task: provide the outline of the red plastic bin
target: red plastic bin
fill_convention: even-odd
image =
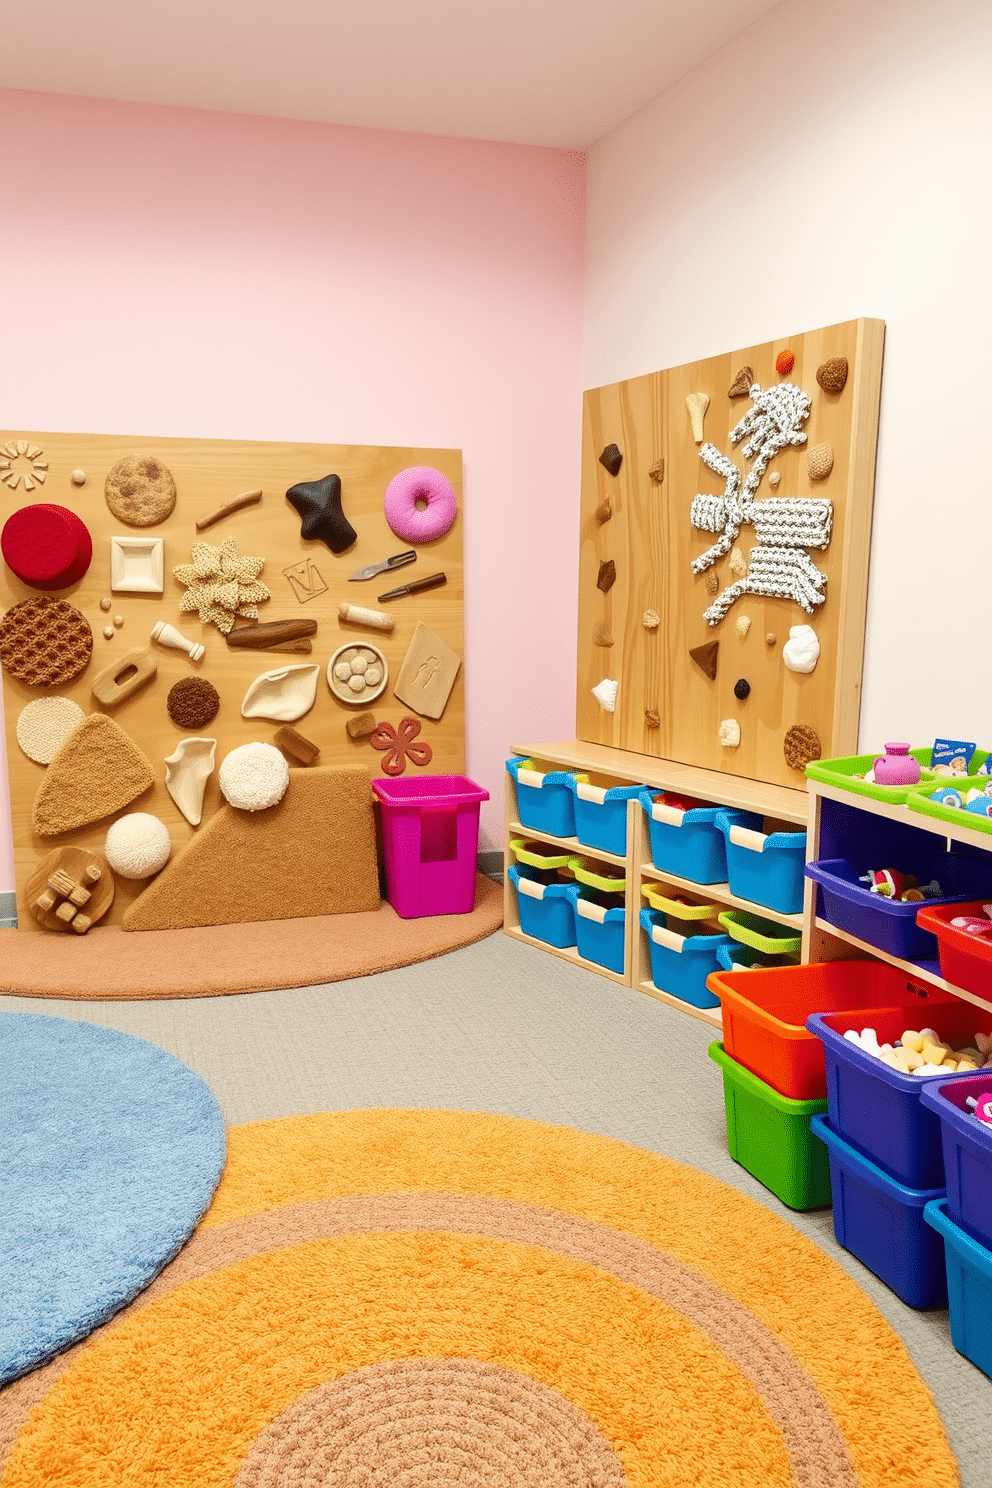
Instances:
[[[919,910],[916,917],[918,926],[937,936],[941,975],[955,986],[986,998],[992,997],[992,942],[951,925],[949,921],[960,916],[984,918],[982,905],[984,901],[931,905]]]
[[[925,1024],[929,1021],[923,1014],[931,1004],[952,1001],[951,995],[935,988],[915,986],[897,968],[867,960],[851,960],[800,966],[752,969],[745,972],[713,972],[706,983],[722,1003],[724,1048],[730,1056],[779,1092],[793,1099],[813,1100],[827,1097],[823,1042],[805,1028],[809,1014],[865,1010],[857,1026],[868,1026],[870,1009],[909,1005]]]
[[[468,913],[474,908],[480,803],[489,799],[489,792],[466,777],[457,775],[423,775],[412,778],[373,779],[372,788],[381,804],[388,901],[401,918]]]

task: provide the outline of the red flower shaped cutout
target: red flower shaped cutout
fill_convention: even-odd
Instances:
[[[407,757],[417,766],[425,766],[432,761],[432,750],[429,744],[415,741],[421,726],[419,721],[411,717],[404,717],[395,730],[389,722],[379,723],[370,735],[370,742],[373,748],[379,751],[387,751],[382,761],[382,772],[393,777],[403,773]]]

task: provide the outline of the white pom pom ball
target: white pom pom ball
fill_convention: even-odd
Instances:
[[[110,827],[104,843],[104,853],[114,873],[124,878],[136,880],[149,877],[160,871],[168,861],[171,851],[171,843],[168,830],[163,822],[152,814],[137,812],[123,816]]]
[[[289,768],[286,759],[276,747],[267,743],[253,742],[236,748],[226,755],[219,768],[218,777],[220,788],[227,801],[234,807],[249,811],[263,810],[277,804],[282,798],[289,784]]]

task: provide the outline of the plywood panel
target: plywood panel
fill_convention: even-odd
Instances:
[[[21,929],[38,929],[23,904],[23,886],[39,858],[64,842],[100,850],[110,820],[56,839],[35,837],[30,826],[31,806],[45,769],[26,758],[15,741],[16,719],[25,704],[49,690],[73,697],[86,712],[103,711],[90,695],[91,680],[99,670],[138,645],[153,652],[158,676],[110,713],[156,766],[156,784],[131,809],[147,810],[165,821],[176,849],[194,833],[164,789],[164,760],[186,733],[170,720],[164,703],[171,686],[183,676],[201,675],[216,685],[222,699],[218,716],[202,733],[218,738],[217,762],[234,746],[254,740],[273,742],[278,723],[241,718],[240,703],[251,681],[265,671],[310,660],[322,665],[344,641],[368,639],[387,656],[390,686],[372,706],[377,721],[397,722],[410,711],[391,692],[418,621],[423,621],[461,657],[463,650],[462,516],[444,538],[418,547],[417,562],[369,581],[349,583],[348,574],[412,545],[391,533],[382,511],[384,489],[394,474],[411,465],[428,465],[443,471],[461,497],[461,454],[454,450],[171,439],[11,430],[0,434],[0,443],[24,438],[42,447],[49,462],[47,481],[29,493],[0,484],[0,525],[16,509],[37,501],[55,502],[76,512],[91,530],[94,561],[84,579],[59,594],[84,612],[94,632],[93,658],[85,672],[67,687],[40,690],[3,676],[18,907]],[[178,611],[183,588],[172,578],[172,567],[189,561],[191,544],[198,539],[215,545],[234,536],[240,554],[265,556],[262,577],[273,597],[259,606],[259,622],[303,618],[317,621],[312,657],[229,648],[217,628]],[[165,523],[141,530],[122,525],[104,499],[104,477],[117,459],[134,452],[154,453],[173,471],[178,492],[175,510]],[[351,550],[335,556],[321,543],[301,540],[299,516],[284,498],[289,486],[333,472],[342,477],[344,511],[359,535]],[[365,763],[376,776],[382,758],[367,741],[348,739],[344,726],[362,707],[349,708],[334,699],[321,675],[315,705],[294,727],[321,746],[320,764]],[[117,535],[156,535],[165,541],[165,593],[110,595],[110,538]],[[440,721],[424,723],[420,737],[433,747],[432,773],[464,771],[464,669],[460,670]],[[151,627],[164,618],[207,649],[200,663],[149,641]],[[397,622],[391,634],[340,623],[337,608],[343,601],[388,611]],[[263,501],[197,534],[195,521],[232,497],[257,486],[263,489]],[[447,573],[447,585],[379,606],[376,595],[438,570]],[[0,564],[0,612],[34,594]],[[106,923],[117,923],[143,886],[121,880]],[[222,802],[215,771],[207,786],[203,820],[208,820]],[[107,642],[101,631],[115,613],[123,616],[124,626]],[[308,558],[326,588],[303,582]],[[74,487],[69,474],[76,466],[87,471],[86,485]],[[102,596],[113,597],[109,615],[99,608]]]
[[[856,320],[588,391],[584,403],[576,733],[583,740],[795,788],[803,779],[785,764],[782,742],[791,724],[809,724],[819,736],[824,757],[854,752],[857,740],[884,323]],[[722,494],[724,482],[700,460],[684,399],[693,391],[709,395],[703,435],[746,476],[750,467],[728,434],[752,404],[748,397],[731,400],[726,392],[743,365],[750,365],[761,388],[789,380],[812,396],[805,445],[782,450],[768,467],[782,475],[777,490],[764,477],[756,497],[825,497],[834,504],[830,547],[809,554],[827,580],[825,601],[809,616],[793,600],[743,596],[715,627],[702,618],[713,597],[690,563],[709,548],[718,534],[696,531],[688,517],[696,493]],[[812,675],[793,674],[783,665],[782,649],[791,625],[812,624],[821,644],[821,659]],[[819,364],[845,354],[851,370],[840,394],[824,394],[814,379]],[[824,441],[833,447],[834,468],[826,481],[810,482],[805,450]],[[689,650],[714,638],[721,642],[717,677],[710,681],[690,659]],[[606,676],[620,682],[615,713],[603,711],[590,691]],[[724,718],[739,721],[742,741],[736,750],[720,746],[717,732]],[[615,478],[598,462],[601,451],[612,441],[620,447],[624,462]],[[599,565],[613,559],[617,580],[605,596],[596,587]],[[785,378],[775,373],[775,359],[785,348],[794,352],[795,365]],[[744,526],[736,542],[746,558],[756,540],[752,526]],[[733,581],[726,556],[715,565],[721,591]],[[598,621],[613,638],[612,648],[593,644]],[[641,616],[650,608],[662,618],[657,630],[644,629]],[[736,699],[733,686],[742,677],[751,685],[746,702]],[[595,510],[608,497],[614,514],[601,524]],[[663,481],[653,481],[648,471],[663,458]],[[752,621],[746,639],[735,628],[741,615]],[[659,727],[648,727],[646,709],[659,713]]]

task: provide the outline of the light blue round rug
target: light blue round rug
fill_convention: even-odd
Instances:
[[[0,1012],[0,1385],[34,1368],[102,1324],[144,1288],[183,1245],[210,1202],[226,1159],[225,1131],[220,1109],[208,1086],[182,1062],[155,1045],[111,1029],[39,1015]]]

